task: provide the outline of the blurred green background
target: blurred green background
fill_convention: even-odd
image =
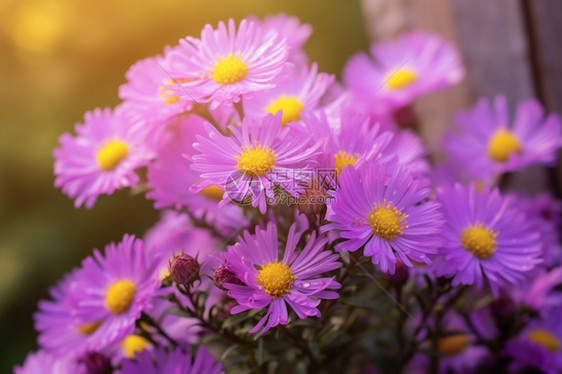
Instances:
[[[72,201],[53,187],[52,153],[62,132],[72,131],[75,123],[82,120],[84,112],[99,107],[114,106],[118,103],[117,88],[123,82],[126,69],[137,60],[161,52],[165,45],[173,44],[186,35],[198,36],[205,23],[216,24],[231,17],[239,20],[249,14],[260,16],[282,12],[296,16],[313,26],[314,32],[306,47],[312,61],[318,61],[320,70],[339,75],[347,58],[357,50],[366,48],[367,42],[359,1],[341,0],[223,0],[205,1],[167,0],[158,1],[136,0],[0,0],[0,330],[2,337],[0,344],[0,373],[9,373],[14,364],[22,363],[27,352],[37,348],[32,316],[38,300],[47,297],[49,288],[94,248],[102,248],[107,242],[120,240],[124,232],[141,236],[158,218],[158,214],[142,196],[130,196],[127,191],[100,198],[93,210],[74,209]]]

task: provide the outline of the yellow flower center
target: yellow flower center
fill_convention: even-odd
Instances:
[[[163,86],[159,86],[160,95],[162,98],[167,104],[171,104],[175,103],[179,101],[179,97],[177,96],[171,96],[169,95],[173,92],[172,90],[168,90]],[[164,84],[169,86],[172,85],[191,82],[195,79],[191,78],[175,78],[173,79],[166,79],[164,80]]]
[[[136,287],[134,283],[128,280],[122,280],[113,284],[108,290],[106,296],[106,306],[112,313],[117,314],[121,314],[127,311],[131,305],[134,299],[136,291]]]
[[[131,334],[124,338],[121,343],[121,347],[123,351],[125,356],[130,359],[135,359],[135,352],[142,352],[148,345],[148,340],[139,335]]]
[[[282,126],[289,122],[295,122],[300,120],[301,116],[300,114],[304,107],[301,101],[297,97],[293,96],[286,96],[284,95],[279,98],[272,101],[265,111],[269,113],[275,114],[280,110],[282,110]]]
[[[238,52],[235,56],[231,53],[226,57],[224,57],[218,60],[215,65],[212,73],[212,77],[215,82],[222,85],[228,85],[236,83],[244,79],[247,75],[248,71],[248,67],[242,60]]]
[[[491,230],[480,224],[476,224],[464,230],[461,235],[461,242],[466,251],[473,253],[478,258],[483,260],[489,258],[496,251],[497,247],[496,238],[498,233]]]
[[[533,329],[527,333],[528,339],[533,342],[546,348],[549,352],[553,353],[559,351],[562,345],[562,344],[558,338],[548,331],[540,329]]]
[[[79,326],[78,329],[79,332],[84,335],[90,335],[94,333],[99,327],[102,323],[102,321],[97,321],[99,322],[93,322],[84,324]]]
[[[178,102],[179,98],[178,96],[170,96],[170,94],[174,91],[170,90],[166,90],[164,86],[161,86],[159,87],[160,95],[167,104],[172,104]]]
[[[437,350],[441,355],[446,356],[450,356],[458,354],[464,351],[468,347],[469,343],[469,335],[465,334],[456,334],[440,338],[437,343]]]
[[[499,129],[494,135],[491,139],[488,144],[488,154],[491,159],[496,162],[506,162],[512,154],[521,152],[521,146],[516,136],[511,132],[504,129]]]
[[[334,165],[338,175],[341,174],[342,169],[345,167],[355,164],[357,160],[360,156],[359,154],[355,154],[353,155],[348,153],[344,151],[340,151],[334,155],[335,164]]]
[[[416,73],[408,69],[404,69],[393,73],[389,75],[386,81],[386,85],[388,89],[395,90],[403,88],[413,83],[418,79]]]
[[[397,237],[402,234],[402,230],[408,227],[404,221],[407,216],[394,207],[391,207],[391,203],[386,203],[386,199],[382,204],[375,204],[373,209],[368,216],[368,221],[374,234],[380,238],[389,241],[393,240]]]
[[[99,150],[96,157],[99,167],[104,171],[108,171],[112,170],[128,155],[129,151],[128,145],[121,141],[117,140],[112,140],[104,146]]]
[[[224,194],[224,190],[216,185],[212,185],[207,187],[206,187],[201,190],[200,193],[206,197],[212,200],[219,201],[221,201]]]
[[[259,143],[256,147],[252,146],[243,146],[241,156],[236,156],[238,169],[247,175],[252,175],[263,176],[272,170],[275,165],[276,159],[275,153],[268,147],[262,147]]]
[[[282,262],[275,261],[275,262],[263,265],[257,276],[257,283],[263,287],[265,292],[275,298],[289,293],[290,289],[296,278],[290,268]]]

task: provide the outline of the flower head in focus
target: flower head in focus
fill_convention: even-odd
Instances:
[[[226,24],[220,21],[216,30],[210,25],[206,25],[202,31],[200,39],[190,37],[180,40],[180,46],[170,53],[170,65],[171,73],[175,78],[174,84],[166,86],[181,100],[204,102],[210,102],[213,109],[222,104],[232,104],[240,101],[242,95],[246,96],[275,86],[287,60],[288,51],[285,39],[274,30],[266,31],[256,22],[245,19],[241,21],[237,28],[234,20],[230,19]]]
[[[340,238],[346,239],[336,245],[336,250],[355,251],[363,247],[363,255],[372,257],[372,262],[380,267],[381,271],[394,273],[397,257],[408,267],[414,266],[411,261],[431,263],[429,256],[436,254],[441,241],[440,235],[443,225],[443,220],[437,203],[433,201],[426,201],[431,191],[424,180],[415,178],[413,174],[401,167],[368,162],[358,168],[350,167],[344,169],[339,179],[339,185],[334,195],[336,202],[332,204],[333,214],[328,218],[330,222],[322,228],[326,230],[338,230]]]
[[[35,327],[40,332],[39,343],[43,348],[53,351],[79,355],[87,351],[103,349],[133,333],[136,321],[144,311],[150,310],[152,296],[160,286],[161,282],[157,275],[157,261],[149,261],[142,241],[126,234],[119,244],[112,243],[106,246],[104,255],[96,249],[93,255],[84,260],[81,267],[64,280],[62,285],[52,291],[54,301],[41,301],[35,317]]]
[[[288,318],[287,304],[302,319],[313,316],[321,316],[317,307],[322,299],[333,299],[338,297],[337,293],[329,290],[341,288],[340,284],[331,277],[321,277],[321,275],[342,266],[338,255],[324,249],[327,242],[327,238],[317,238],[314,232],[302,250],[297,252],[297,245],[302,233],[296,233],[296,226],[292,225],[289,231],[286,245],[281,259],[278,253],[279,243],[277,227],[270,222],[265,230],[257,228],[255,236],[246,231],[237,244],[230,246],[224,256],[228,269],[244,284],[223,283],[229,295],[239,303],[230,312],[234,314],[250,309],[260,309],[267,308],[266,314],[249,333],[253,333],[261,330],[262,334],[278,324],[287,324]]]
[[[61,188],[64,193],[75,200],[75,206],[79,208],[83,203],[88,208],[92,208],[100,194],[112,194],[115,190],[126,187],[134,187],[139,181],[139,176],[134,171],[144,166],[154,157],[153,147],[148,140],[147,131],[143,127],[143,121],[134,119],[124,113],[123,107],[119,107],[114,110],[106,109],[97,109],[84,115],[84,124],[76,124],[77,137],[65,132],[60,138],[60,146],[53,151],[55,159],[54,170],[56,177],[55,186]]]
[[[258,122],[245,119],[238,128],[229,126],[232,136],[224,136],[208,125],[208,136],[198,136],[194,148],[200,153],[193,156],[192,169],[200,173],[201,183],[193,187],[197,192],[211,186],[217,186],[227,191],[224,202],[235,200],[241,201],[250,197],[252,206],[258,207],[263,214],[266,210],[268,197],[274,197],[274,187],[281,186],[292,196],[301,190],[300,184],[307,175],[298,172],[315,162],[316,148],[309,145],[309,137],[291,128],[283,128],[281,124],[282,112],[275,115],[268,115]]]
[[[446,223],[443,233],[444,243],[439,252],[440,257],[434,261],[434,269],[437,275],[451,277],[453,287],[462,284],[475,285],[481,289],[485,281],[489,284],[494,294],[498,294],[498,287],[507,284],[516,284],[525,278],[525,275],[541,262],[542,248],[538,233],[534,231],[523,213],[516,207],[513,198],[501,196],[499,190],[483,187],[479,192],[473,182],[467,187],[457,184],[443,188],[438,195],[438,200],[441,204]]]

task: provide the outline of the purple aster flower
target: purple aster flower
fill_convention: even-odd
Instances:
[[[526,328],[521,332],[518,338],[506,344],[505,354],[513,359],[510,367],[511,370],[538,369],[547,374],[554,374],[562,372],[562,324],[560,324],[560,313],[562,310],[558,309],[557,313],[553,313],[549,318],[530,322]]]
[[[161,284],[156,272],[156,261],[149,263],[142,241],[126,234],[121,242],[117,244],[112,243],[106,246],[104,256],[96,249],[92,257],[85,258],[81,267],[64,279],[62,283],[51,291],[54,301],[40,301],[39,310],[35,315],[35,326],[40,334],[38,339],[41,346],[49,350],[76,356],[92,350],[98,351],[122,339],[134,331],[136,321],[142,312],[151,309],[151,297]]]
[[[148,165],[147,178],[147,186],[152,189],[146,196],[155,200],[155,207],[159,209],[172,206],[178,209],[187,208],[192,215],[211,224],[220,232],[228,235],[234,230],[244,225],[246,221],[242,214],[241,208],[232,204],[227,205],[218,210],[218,204],[223,198],[224,190],[216,185],[207,186],[197,193],[191,190],[191,186],[200,182],[199,173],[191,169],[192,162],[188,158],[195,153],[193,146],[197,135],[206,134],[204,128],[204,119],[191,115],[188,119],[180,121],[175,128],[169,131],[169,139],[163,143],[157,152],[156,160]]]
[[[279,110],[283,110],[282,125],[289,123],[300,121],[302,114],[314,112],[320,105],[320,100],[334,80],[334,76],[324,73],[318,73],[317,64],[313,64],[309,69],[306,65],[300,68],[292,66],[287,67],[282,79],[278,83],[275,88],[261,92],[260,95],[256,95],[243,103],[245,115],[251,116],[254,118],[259,118],[264,117],[267,113],[276,114]]]
[[[235,21],[231,18],[227,24],[221,21],[216,30],[210,25],[206,25],[201,34],[201,39],[187,37],[181,40],[179,47],[170,53],[170,66],[172,75],[179,78],[174,81],[175,85],[168,86],[180,99],[190,101],[195,99],[200,102],[211,102],[211,109],[223,103],[234,103],[240,101],[241,95],[245,95],[271,88],[275,86],[278,77],[287,62],[288,50],[285,40],[274,30],[267,32],[257,23],[245,19],[241,21],[237,31]]]
[[[513,299],[544,316],[551,314],[553,310],[562,310],[562,292],[556,288],[562,285],[562,266],[548,271],[542,269],[528,282],[522,286],[512,287],[511,292]]]
[[[65,357],[54,356],[42,350],[36,351],[38,352],[28,354],[23,365],[14,367],[14,374],[65,374],[69,373],[76,374],[87,374],[86,368],[75,360]]]
[[[271,328],[280,324],[286,324],[288,320],[287,304],[294,310],[300,319],[320,315],[318,308],[321,299],[334,299],[338,297],[337,293],[329,290],[342,287],[333,277],[320,277],[320,275],[343,266],[338,260],[338,255],[324,249],[328,238],[317,238],[314,232],[302,250],[298,252],[296,248],[302,233],[296,233],[296,226],[292,225],[289,231],[284,253],[280,260],[278,252],[279,244],[276,225],[270,223],[265,230],[256,227],[256,235],[251,235],[247,230],[236,245],[230,246],[224,256],[228,268],[244,284],[224,283],[223,286],[228,289],[228,294],[240,304],[231,309],[231,313],[235,314],[251,309],[262,309],[267,307],[267,313],[249,333],[253,333],[261,330],[262,335]]]
[[[146,131],[142,127],[143,122],[135,122],[129,116],[125,115],[123,107],[118,107],[113,111],[109,109],[97,109],[84,115],[84,124],[76,124],[77,137],[65,132],[59,139],[61,146],[53,151],[55,159],[54,170],[56,177],[55,186],[61,188],[65,194],[75,199],[75,206],[79,207],[84,203],[87,208],[91,208],[100,194],[112,194],[116,189],[135,186],[139,182],[139,178],[135,170],[147,164],[154,154],[147,141]]]
[[[424,180],[417,179],[409,172],[403,168],[372,162],[367,162],[358,168],[350,167],[344,169],[339,179],[339,188],[334,192],[335,202],[330,205],[334,212],[329,219],[331,222],[324,226],[322,230],[338,230],[340,238],[347,239],[335,245],[336,250],[355,251],[363,247],[364,256],[372,256],[372,262],[380,267],[381,271],[394,273],[397,257],[409,267],[413,266],[411,261],[431,263],[429,256],[437,253],[437,248],[441,243],[440,235],[443,225],[442,216],[438,209],[440,205],[432,201],[426,201],[431,191]]]
[[[172,95],[172,91],[164,87],[175,83],[169,73],[170,69],[168,55],[174,49],[167,46],[163,56],[159,55],[141,60],[132,65],[126,74],[127,82],[119,87],[119,97],[129,104],[127,108],[148,119],[152,125],[164,127],[170,119],[176,115],[191,109],[193,101],[185,100],[180,101],[178,97]],[[176,78],[177,82],[181,82],[181,78]]]
[[[344,69],[343,77],[346,85],[361,102],[373,100],[369,107],[374,112],[388,112],[408,105],[418,96],[448,87],[461,81],[464,76],[464,70],[459,54],[453,45],[443,40],[439,35],[419,31],[415,31],[400,36],[397,40],[377,43],[373,44],[370,49],[371,57],[364,53],[359,53],[351,58]]]
[[[193,161],[192,168],[200,173],[202,182],[194,187],[195,191],[200,191],[209,186],[217,186],[226,191],[222,205],[233,200],[241,201],[250,196],[252,206],[258,207],[263,214],[267,207],[267,198],[274,198],[274,186],[281,186],[294,196],[299,189],[301,181],[305,182],[308,176],[297,171],[306,168],[313,163],[317,147],[310,146],[308,137],[293,129],[281,127],[282,112],[275,115],[267,115],[259,124],[245,118],[239,128],[228,126],[232,136],[224,136],[208,125],[208,136],[197,136],[198,142],[192,146],[201,153],[192,157]]]
[[[486,278],[493,292],[497,297],[499,285],[516,284],[523,280],[526,274],[541,262],[542,249],[538,234],[534,231],[522,212],[516,209],[513,198],[501,196],[499,190],[483,187],[479,192],[473,182],[468,188],[459,184],[443,188],[439,193],[438,200],[441,204],[446,223],[443,235],[445,241],[439,252],[440,258],[434,261],[436,274],[442,276],[453,277],[452,285],[467,284],[474,284],[481,289]]]
[[[527,217],[533,226],[534,230],[540,233],[540,237],[543,244],[543,257],[545,266],[550,267],[561,265],[562,261],[561,228],[562,212],[562,202],[556,199],[548,193],[543,194],[533,197],[516,194],[515,196],[521,209],[527,214]]]
[[[147,351],[137,354],[136,360],[124,360],[122,364],[122,370],[116,372],[116,374],[191,374],[218,374],[223,373],[221,364],[216,362],[215,357],[208,352],[201,346],[194,358],[191,354],[184,353],[181,349],[177,348],[173,351],[167,352],[162,348],[157,350],[153,354]]]
[[[532,164],[552,164],[556,159],[556,151],[562,143],[562,129],[560,119],[557,115],[546,116],[543,107],[535,100],[529,100],[522,102],[518,105],[514,120],[510,123],[506,98],[498,95],[493,102],[493,108],[486,99],[479,100],[477,104],[467,112],[458,114],[455,120],[459,132],[446,134],[443,147],[448,154],[461,168],[465,168],[473,177],[486,180],[504,172],[522,169]]]

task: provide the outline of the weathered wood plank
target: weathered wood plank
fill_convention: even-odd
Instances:
[[[534,45],[535,52],[534,61],[537,95],[544,103],[548,110],[562,114],[562,0],[548,0],[534,1],[526,0],[526,7],[529,26],[533,28],[530,32],[531,41]],[[556,169],[550,171],[550,178],[557,188],[558,197],[562,197],[562,152],[559,151],[558,164]]]

